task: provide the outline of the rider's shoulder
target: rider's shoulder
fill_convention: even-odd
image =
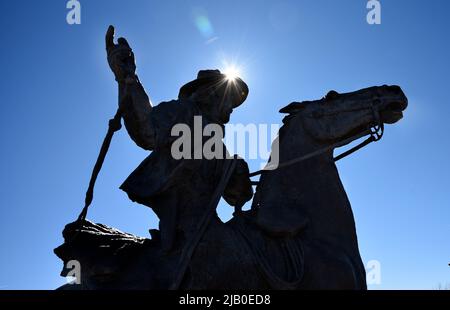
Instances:
[[[157,124],[162,127],[171,126],[175,123],[185,123],[192,118],[192,115],[195,115],[195,111],[191,105],[184,104],[179,100],[172,100],[170,101],[164,101],[153,107],[151,114],[152,123]]]
[[[159,104],[153,107],[153,111],[154,110],[158,112],[172,112],[183,111],[194,107],[183,100],[177,99],[179,100],[173,100],[160,102]]]
[[[161,102],[157,105],[153,107],[153,109],[160,110],[173,109],[177,109],[181,105],[179,101],[180,100],[171,100],[169,101],[165,101]]]

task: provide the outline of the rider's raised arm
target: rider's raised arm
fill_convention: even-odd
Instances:
[[[132,140],[140,147],[147,150],[152,150],[155,144],[154,137],[154,130],[151,121],[151,117],[152,105],[142,85],[137,78],[130,80],[126,83],[119,83],[120,101],[120,106],[126,129]]]
[[[119,85],[119,103],[127,130],[130,136],[135,142],[139,146],[150,151],[154,146],[154,137],[150,116],[152,109],[150,101],[144,89],[135,73],[136,68],[134,54],[130,46],[125,38],[119,38],[116,45],[114,42],[114,27],[109,25],[105,38],[107,56],[109,65]]]

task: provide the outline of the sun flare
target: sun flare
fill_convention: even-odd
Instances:
[[[228,81],[233,81],[240,76],[240,71],[236,66],[232,65],[233,66],[227,66],[229,67],[225,68],[224,73],[225,74]]]

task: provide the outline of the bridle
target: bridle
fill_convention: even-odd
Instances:
[[[384,131],[384,124],[381,119],[378,111],[372,103],[370,108],[372,111],[373,120],[375,124],[374,126],[370,126],[364,131],[348,138],[325,147],[310,153],[276,165],[272,164],[269,164],[262,169],[249,174],[250,177],[256,176],[265,173],[290,166],[297,163],[301,162],[340,147],[364,136],[369,135],[367,139],[357,145],[337,156],[332,159],[336,162],[348,156],[373,142],[377,142],[383,137]],[[252,181],[252,185],[259,185],[258,181]],[[320,117],[326,116],[324,113]],[[377,102],[378,98],[374,101]]]

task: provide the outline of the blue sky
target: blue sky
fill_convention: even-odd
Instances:
[[[439,284],[450,283],[450,249],[448,239],[450,232],[450,186],[449,103],[450,70],[449,1],[382,1],[382,25],[371,26],[366,23],[366,0],[312,1],[91,1],[81,0],[81,25],[67,25],[66,20],[66,1],[4,1],[0,2],[1,60],[2,78],[1,82],[0,163],[0,289],[53,289],[66,281],[58,275],[63,265],[51,250],[62,242],[61,231],[66,223],[74,220],[81,208],[90,173],[106,130],[107,121],[116,111],[117,89],[105,57],[104,34],[109,24],[115,24],[118,34],[127,37],[136,54],[138,73],[154,103],[175,98],[181,85],[193,79],[200,68],[223,68],[224,61],[235,62],[244,68],[243,76],[251,89],[247,102],[233,113],[232,123],[280,123],[282,115],[276,112],[288,102],[320,98],[329,90],[350,91],[373,85],[399,84],[409,98],[410,104],[403,121],[387,128],[383,140],[340,162],[339,170],[354,210],[361,253],[364,262],[375,259],[381,262],[381,285],[372,285],[370,289],[432,289]],[[123,131],[115,136],[98,182],[89,218],[141,236],[148,236],[148,229],[158,224],[150,209],[132,203],[117,187],[146,156]],[[218,213],[227,219],[233,210],[221,202]],[[258,169],[257,163],[250,162],[251,170]]]

